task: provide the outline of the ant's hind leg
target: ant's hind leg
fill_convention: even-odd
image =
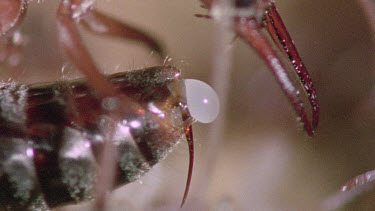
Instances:
[[[90,10],[82,19],[80,23],[86,27],[89,30],[100,35],[106,35],[131,40],[138,41],[144,44],[152,50],[157,52],[160,57],[164,56],[163,50],[159,42],[154,39],[154,38],[141,30],[128,24],[119,21],[101,13],[95,10]]]

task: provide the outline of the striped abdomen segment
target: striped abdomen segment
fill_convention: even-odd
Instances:
[[[74,81],[27,86],[12,84],[4,84],[3,89],[11,93],[7,99],[1,101],[1,108],[3,112],[4,103],[10,103],[15,107],[16,121],[9,119],[9,115],[2,113],[0,121],[0,130],[5,132],[1,136],[0,155],[0,203],[3,208],[38,208],[45,209],[67,203],[91,199],[96,179],[97,160],[105,139],[108,135],[104,125],[111,116],[102,109],[102,100],[89,90],[85,83],[81,81]],[[185,107],[180,98],[179,90],[171,90],[171,84],[177,83],[179,78],[179,71],[169,67],[156,67],[127,73],[117,74],[109,77],[114,86],[140,104],[145,111],[141,116],[130,113],[123,113],[115,122],[116,127],[111,140],[118,150],[116,186],[132,182],[137,179],[165,156],[179,140],[183,134],[184,123],[181,117]]]

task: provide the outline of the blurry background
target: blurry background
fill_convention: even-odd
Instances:
[[[335,192],[350,178],[375,168],[375,128],[374,51],[368,23],[357,1],[349,0],[283,0],[275,3],[311,75],[317,91],[321,110],[321,122],[314,138],[308,138],[302,128],[298,126],[295,113],[270,71],[249,46],[238,40],[232,45],[233,56],[227,109],[220,113],[225,119],[225,129],[221,130],[223,140],[215,154],[214,161],[205,164],[209,125],[195,124],[196,154],[193,182],[184,210],[317,210],[323,200]],[[185,78],[194,78],[209,82],[216,70],[211,70],[214,40],[213,21],[194,17],[196,13],[207,14],[198,1],[147,0],[103,0],[97,3],[98,9],[112,16],[145,29],[162,42],[173,64],[182,69]],[[25,72],[15,79],[26,83],[72,78],[78,75],[67,62],[57,44],[55,16],[58,1],[33,1],[21,29],[28,40],[24,56]],[[111,209],[146,210],[177,210],[183,195],[187,173],[188,157],[186,142],[182,142],[175,151],[138,182],[123,187],[115,191],[109,202]],[[85,42],[103,72],[107,73],[130,70],[160,64],[155,55],[143,46],[130,42],[92,35],[82,30]],[[346,208],[366,208],[375,207],[375,201],[368,197],[361,197]],[[2,71],[0,76],[5,80],[13,74],[9,71]],[[211,176],[207,178],[206,169],[210,169]],[[201,185],[202,181],[208,186]]]

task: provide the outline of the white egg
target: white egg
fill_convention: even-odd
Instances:
[[[185,79],[184,81],[186,89],[186,95],[187,105],[189,110],[192,117],[198,121],[204,123],[209,123],[215,120],[219,112],[219,106],[220,108],[218,97],[215,91],[207,84],[201,81],[193,79]]]

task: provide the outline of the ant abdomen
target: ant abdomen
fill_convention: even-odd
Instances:
[[[95,193],[94,188],[96,183],[98,163],[103,145],[106,140],[105,121],[116,121],[111,140],[117,151],[116,162],[116,174],[115,187],[129,183],[136,180],[167,155],[184,134],[185,128],[194,121],[188,115],[184,90],[180,82],[181,78],[179,70],[173,67],[163,66],[116,74],[109,76],[109,80],[119,92],[139,103],[142,112],[123,112],[118,119],[114,120],[103,107],[104,100],[91,90],[84,80],[79,80],[68,82],[58,82],[30,85],[18,85],[14,83],[9,83],[3,86],[2,92],[9,94],[3,96],[0,103],[1,111],[1,131],[9,131],[1,137],[2,141],[0,148],[0,207],[6,209],[45,209],[68,203],[75,203],[85,200],[93,199]],[[12,106],[20,110],[6,111],[7,106]]]

